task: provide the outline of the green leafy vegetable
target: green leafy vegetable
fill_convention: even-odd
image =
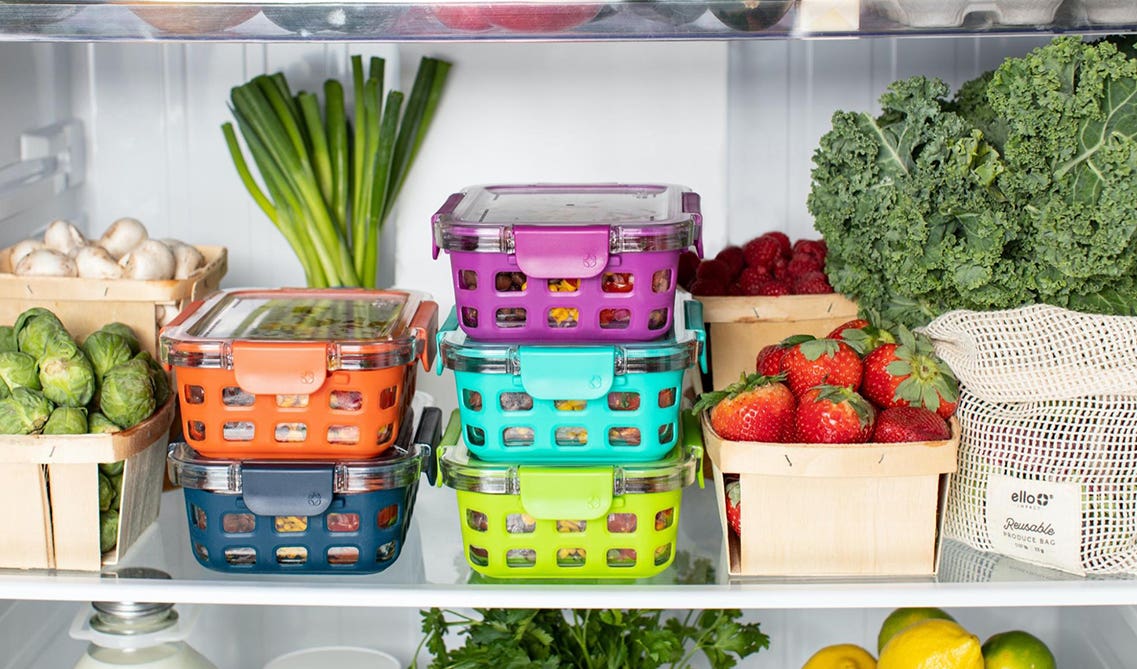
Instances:
[[[42,357],[52,335],[58,332],[66,332],[65,328],[55,315],[45,309],[33,308],[21,314],[16,323],[15,328],[19,350],[30,355],[37,360]]]
[[[733,668],[739,660],[769,647],[769,639],[756,623],[740,623],[741,612],[734,610],[689,611],[683,618],[664,618],[662,611],[604,609],[600,610],[510,609],[477,609],[477,618],[450,611],[432,609],[422,612],[423,644],[433,657],[430,668],[467,669],[490,667],[560,669],[646,669],[660,667],[687,669],[700,651],[713,669]],[[465,637],[464,646],[448,649],[445,640],[452,627]]]
[[[104,377],[98,396],[99,407],[105,416],[122,429],[127,429],[143,421],[153,413],[156,407],[155,395],[149,367],[143,360],[133,359],[109,370]]]
[[[88,420],[88,433],[92,434],[109,433],[119,432],[122,429],[114,423],[102,413],[97,411],[90,413]],[[109,474],[114,472],[106,472]]]
[[[112,322],[101,327],[100,331],[117,335],[125,339],[129,345],[132,355],[137,354],[141,349],[140,343],[136,335],[130,327],[120,322]]]
[[[39,362],[39,379],[44,396],[57,405],[69,407],[83,407],[95,397],[96,381],[94,369],[84,353],[68,338],[72,352],[67,352],[64,346],[56,347],[59,352],[46,354]]]
[[[14,352],[19,350],[14,327],[10,326],[0,326],[0,352]]]
[[[13,389],[19,387],[26,387],[35,390],[41,390],[37,362],[32,356],[24,353],[10,351],[0,352],[0,398],[8,397]]]
[[[100,551],[104,553],[114,548],[117,544],[117,540],[119,521],[119,514],[116,510],[112,509],[100,513]]]
[[[361,56],[351,58],[354,101],[354,132],[348,132],[343,85],[333,79],[324,83],[325,109],[323,116],[316,95],[302,91],[293,97],[283,74],[263,75],[231,90],[230,109],[263,183],[263,191],[251,172],[230,122],[221,127],[237,172],[251,196],[289,243],[303,266],[309,286],[376,286],[380,233],[407,176],[435,114],[450,63],[432,58],[422,58],[405,111],[401,110],[404,94],[391,90],[383,103],[385,61],[371,57],[366,79]]]
[[[121,363],[128,361],[133,355],[129,341],[121,335],[105,330],[101,330],[93,333],[84,340],[82,347],[92,364],[97,378],[100,382],[107,371]]]
[[[915,327],[952,308],[999,309],[1040,302],[1104,313],[1132,314],[1137,307],[1137,60],[1119,51],[1114,40],[1090,44],[1065,36],[1021,58],[1008,58],[999,69],[963,85],[949,102],[949,88],[938,80],[916,77],[893,83],[881,98],[882,114],[838,112],[814,156],[813,183],[808,205],[829,247],[827,271],[834,288],[892,320]]]

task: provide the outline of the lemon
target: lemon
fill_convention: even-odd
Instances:
[[[899,608],[892,612],[883,623],[878,636],[878,654],[882,651],[885,645],[896,633],[914,623],[928,619],[941,619],[955,621],[952,617],[940,608],[924,607],[922,608]]]
[[[876,660],[864,648],[851,644],[841,644],[826,647],[819,650],[806,662],[802,669],[876,669],[877,665]]]
[[[940,619],[926,619],[905,628],[892,637],[881,652],[878,669],[985,669],[979,639],[952,621]]]
[[[982,652],[987,669],[1056,669],[1057,664],[1054,656],[1044,642],[1024,631],[1009,631],[992,636],[982,645]]]

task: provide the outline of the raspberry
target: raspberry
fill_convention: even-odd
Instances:
[[[822,239],[814,240],[800,239],[793,246],[792,252],[794,256],[804,253],[814,256],[823,261],[827,255],[827,247],[826,242]]]
[[[807,253],[802,253],[798,252],[792,257],[787,267],[787,273],[789,277],[797,277],[809,272],[820,271],[823,269],[824,265],[823,261],[817,257]]]
[[[775,240],[766,236],[761,236],[746,243],[743,248],[744,257],[747,265],[751,266],[770,267],[776,258],[780,256],[780,244]]]
[[[779,244],[779,254],[783,256],[790,256],[791,250],[790,240],[786,234],[778,231],[771,231],[761,236],[772,239],[773,239]]]
[[[813,271],[801,275],[795,278],[793,284],[793,294],[825,294],[832,293],[833,290],[824,273],[819,271]]]
[[[695,252],[687,250],[679,254],[677,269],[677,285],[688,288],[695,279],[696,271],[701,260]]]
[[[789,280],[791,277],[788,270],[789,262],[784,256],[777,256],[774,260],[770,268],[770,270],[774,278]]]
[[[727,265],[720,260],[710,259],[701,262],[696,271],[696,280],[710,280],[722,285],[724,287],[731,282],[733,278]]]
[[[769,279],[760,284],[757,294],[763,296],[778,296],[791,294],[791,288],[789,283],[785,281],[777,279]]]
[[[737,277],[745,265],[745,259],[743,251],[739,246],[728,246],[719,252],[715,257],[715,259],[725,263],[731,271],[731,278]]]
[[[762,266],[752,266],[744,269],[741,273],[737,283],[740,287],[743,295],[760,295],[758,291],[761,284],[767,281],[771,278],[767,271]]]
[[[700,296],[721,296],[727,294],[727,289],[723,283],[710,279],[696,279],[692,284],[690,288],[691,295]]]

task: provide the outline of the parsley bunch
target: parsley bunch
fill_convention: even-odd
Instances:
[[[705,655],[714,669],[724,669],[736,666],[738,660],[769,647],[769,637],[762,633],[758,623],[740,623],[741,612],[737,610],[690,611],[681,619],[674,617],[663,620],[663,612],[658,610],[578,609],[475,609],[476,617],[435,608],[422,612],[423,644],[433,657],[429,669],[571,669],[645,669],[663,667],[686,669],[699,651]],[[460,628],[466,643],[459,648],[448,650],[445,641],[450,628]]]

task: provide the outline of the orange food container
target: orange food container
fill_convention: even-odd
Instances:
[[[416,360],[429,370],[434,362],[438,307],[421,292],[394,290],[315,289],[231,290],[189,305],[160,335],[162,361],[174,368],[185,442],[205,457],[274,459],[369,458],[380,454],[395,441],[406,404],[413,395]]]

